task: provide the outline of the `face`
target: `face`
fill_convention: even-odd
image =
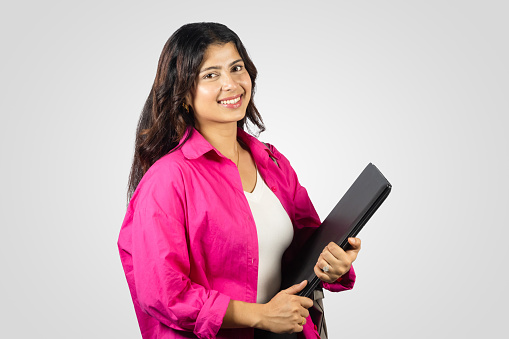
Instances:
[[[236,126],[237,121],[241,120],[245,115],[247,106],[251,97],[251,79],[237,50],[233,43],[228,43],[221,45],[212,45],[208,47],[205,53],[204,58],[197,77],[194,90],[188,98],[188,102],[195,112],[196,126],[199,130],[212,126],[229,125]]]

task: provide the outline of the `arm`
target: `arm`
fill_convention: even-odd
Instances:
[[[280,292],[275,296],[267,304],[246,303],[241,301],[231,300],[223,320],[223,328],[228,328],[251,327],[270,331],[276,333],[287,333],[302,332],[309,314],[308,308],[313,306],[313,301],[307,298],[294,295],[301,291],[308,283],[304,281],[300,283]]]
[[[190,264],[186,233],[186,208],[182,180],[179,172],[165,170],[162,174],[153,171],[145,178],[133,203],[133,213],[130,225],[132,244],[131,248],[132,262],[131,280],[134,284],[135,294],[141,310],[166,326],[178,330],[192,332],[199,338],[213,338],[218,332],[230,300],[228,296],[207,288],[190,280]]]
[[[207,289],[189,279],[189,261],[185,237],[180,225],[173,219],[156,211],[137,211],[134,216],[133,225],[133,272],[136,285],[136,292],[141,309],[162,323],[171,328],[184,331],[193,332],[199,337],[214,337],[221,325],[223,316],[230,301],[229,297],[216,291]]]

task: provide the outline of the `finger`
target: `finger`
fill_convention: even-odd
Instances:
[[[328,265],[330,270],[332,268],[341,266],[342,264],[348,260],[348,256],[344,251],[341,256],[337,257],[332,254],[333,253],[327,252],[321,254],[319,260],[319,264],[322,259],[323,261],[323,265],[329,264]],[[322,266],[318,265],[322,268],[324,267]]]
[[[338,260],[329,253],[325,254],[321,254],[319,258],[318,259],[317,264],[318,268],[326,274],[330,274],[333,269],[334,265],[339,265],[340,263]],[[331,257],[326,259],[325,257],[326,255]]]
[[[304,308],[303,307],[300,311],[300,315],[304,318],[307,318],[309,316],[309,312],[308,309]]]
[[[321,280],[327,282],[332,282],[332,279],[325,273],[322,270],[318,265],[315,265],[314,270],[315,275]]]
[[[326,246],[327,251],[325,251],[325,253],[329,252],[330,253],[335,257],[339,259],[340,258],[345,255],[345,252],[337,243],[331,242]]]
[[[346,252],[349,258],[350,258],[350,262],[353,263],[356,259],[361,247],[361,243],[360,239],[356,238],[349,238],[349,243],[352,247],[351,249]]]
[[[292,333],[301,332],[303,331],[303,324],[302,326],[297,324],[297,326],[296,324]]]
[[[312,299],[305,297],[299,297],[299,301],[300,305],[305,309],[303,310],[307,312],[307,310],[305,310],[313,306],[313,304],[314,304]]]
[[[307,284],[307,280],[305,280],[300,283],[292,286],[282,291],[288,294],[296,294],[302,290]]]
[[[343,262],[339,262],[336,266],[328,264],[320,259],[320,260],[317,265],[317,269],[323,272],[323,275],[318,276],[321,280],[326,282],[331,283],[335,281],[347,271],[349,267],[344,264]],[[328,266],[326,271],[323,270],[324,266]]]
[[[361,240],[358,238],[348,238],[348,241],[352,248],[348,251],[359,251],[361,247]]]
[[[303,326],[306,324],[307,320],[306,318],[302,317],[301,317],[295,325],[295,328],[298,329],[293,331],[296,332],[301,332],[303,330]]]

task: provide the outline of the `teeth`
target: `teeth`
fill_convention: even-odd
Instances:
[[[219,102],[224,105],[227,104],[234,104],[238,102],[239,102],[241,97],[240,96],[235,99],[229,100],[224,100]]]

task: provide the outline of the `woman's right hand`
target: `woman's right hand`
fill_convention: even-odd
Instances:
[[[287,289],[281,291],[271,299],[268,303],[264,304],[262,317],[259,328],[276,333],[291,333],[303,331],[303,327],[309,314],[308,308],[313,307],[313,302],[310,298],[294,295],[299,292],[307,285],[307,281],[305,279],[302,283],[291,286]]]

